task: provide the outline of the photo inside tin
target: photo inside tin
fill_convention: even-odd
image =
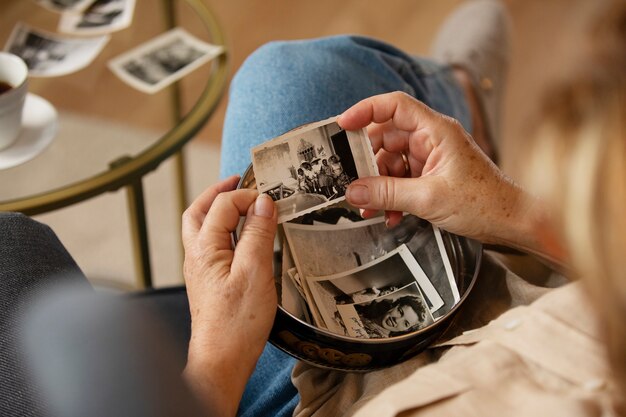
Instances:
[[[371,219],[362,219],[357,210],[344,203],[315,211],[282,225],[284,236],[282,251],[281,306],[297,318],[340,335],[358,338],[380,338],[397,336],[426,327],[448,313],[460,299],[456,283],[440,231],[428,222],[407,214],[397,226],[388,228],[382,215]]]
[[[276,286],[281,307],[294,317],[317,327],[342,336],[360,339],[374,339],[394,337],[424,328],[444,317],[461,299],[440,229],[414,215],[405,215],[397,225],[388,228],[382,213],[373,218],[363,219],[359,211],[345,202],[345,191],[349,184],[358,178],[379,175],[370,141],[365,130],[349,132],[341,129],[335,117],[300,127],[252,148],[251,153],[254,176],[259,192],[268,194],[276,202],[280,226],[276,243],[275,270]]]

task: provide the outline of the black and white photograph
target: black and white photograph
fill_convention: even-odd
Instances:
[[[362,177],[378,175],[378,170],[369,139],[364,129],[357,131],[346,131],[340,128],[335,117],[326,120],[300,127],[251,149],[252,163],[259,192],[269,194],[276,203],[279,211],[278,222],[282,223],[318,209],[345,200],[345,190],[352,181]]]
[[[447,252],[444,247],[440,230],[427,221],[407,214],[397,226],[390,228],[386,226],[383,216],[353,222],[347,221],[336,224],[301,224],[286,222],[283,226],[294,262],[302,275],[325,276],[356,268],[374,260],[405,244],[441,297],[444,301],[444,307],[433,313],[436,319],[448,312],[460,299],[458,290]]]
[[[183,77],[219,55],[223,52],[223,47],[204,42],[196,38],[181,28],[175,28],[109,61],[109,67],[120,79],[138,90],[151,94],[160,90]]]
[[[35,0],[35,2],[46,9],[61,13],[66,12],[79,12],[85,10],[88,6],[94,2],[94,0]]]
[[[29,76],[38,77],[50,77],[66,75],[85,68],[97,57],[109,40],[109,35],[86,38],[67,37],[36,30],[23,23],[18,23],[13,30],[5,46],[5,50],[21,57],[26,63],[29,69]]]
[[[315,324],[324,327],[338,334],[348,335],[348,331],[337,309],[337,305],[368,302],[386,295],[412,284],[416,284],[423,295],[429,312],[433,313],[442,307],[444,302],[417,262],[404,244],[400,247],[373,261],[356,268],[328,276],[304,276],[304,285],[308,288],[312,299],[307,300],[318,310],[323,322]]]
[[[417,285],[413,283],[367,302],[337,305],[338,312],[349,336],[360,338],[384,338],[398,336],[427,327],[434,322],[433,318]]]
[[[289,273],[283,273],[281,279],[281,283],[279,297],[279,302],[283,309],[285,310],[293,316],[305,322],[311,322],[308,312],[308,309],[306,301],[302,294],[301,289],[296,287],[293,277],[289,276]]]
[[[59,22],[58,30],[64,33],[80,35],[92,35],[109,33],[127,28],[132,22],[135,6],[135,0],[94,0],[86,9],[77,12],[71,11],[63,13]]]

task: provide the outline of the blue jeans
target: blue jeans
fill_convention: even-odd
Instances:
[[[469,109],[462,90],[453,78],[449,67],[442,66],[426,59],[412,57],[391,46],[372,39],[354,36],[338,36],[313,40],[270,43],[260,48],[247,59],[234,77],[231,86],[229,103],[224,124],[220,175],[224,177],[234,174],[242,174],[250,163],[250,148],[303,124],[320,120],[339,114],[360,100],[375,95],[393,91],[403,91],[415,97],[436,110],[459,120],[468,132],[472,129]],[[268,344],[258,363],[254,374],[248,385],[240,406],[239,415],[244,416],[270,415],[275,416],[290,416],[298,401],[297,392],[291,383],[290,372],[296,360]]]
[[[224,124],[220,175],[224,177],[234,174],[242,174],[250,163],[250,148],[303,124],[317,121],[339,114],[362,99],[375,95],[395,91],[403,91],[415,97],[436,110],[459,120],[468,132],[472,130],[470,114],[463,92],[452,76],[450,69],[426,59],[412,57],[391,46],[372,39],[353,36],[337,36],[313,40],[285,42],[274,42],[264,45],[248,57],[235,76],[231,85],[229,103]]]

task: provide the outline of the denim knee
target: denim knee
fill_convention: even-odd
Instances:
[[[253,94],[259,89],[264,93],[263,98],[269,103],[273,100],[292,99],[297,108],[306,102],[306,107],[318,109],[324,106],[328,115],[339,113],[359,100],[373,95],[391,91],[402,90],[414,96],[415,90],[401,75],[413,72],[411,58],[391,46],[369,38],[343,35],[309,40],[271,42],[262,46],[249,56],[235,76],[231,88],[231,95],[237,95],[240,91],[248,95]]]
[[[337,115],[364,98],[392,91],[403,91],[423,101],[437,110],[463,121],[465,116],[457,109],[459,101],[464,106],[463,93],[448,73],[448,69],[426,59],[416,59],[392,46],[374,39],[356,36],[343,35],[309,40],[271,42],[261,47],[248,57],[233,78],[223,132],[221,167],[221,176],[242,173],[250,162],[250,148],[301,125],[325,119]]]

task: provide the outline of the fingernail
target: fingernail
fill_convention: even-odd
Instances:
[[[260,194],[257,198],[255,202],[254,210],[254,214],[261,217],[272,218],[274,213],[274,203],[270,196],[266,194]]]
[[[351,184],[347,190],[346,197],[350,203],[357,205],[365,205],[369,203],[370,199],[369,191],[367,187],[363,185],[355,184]]]

